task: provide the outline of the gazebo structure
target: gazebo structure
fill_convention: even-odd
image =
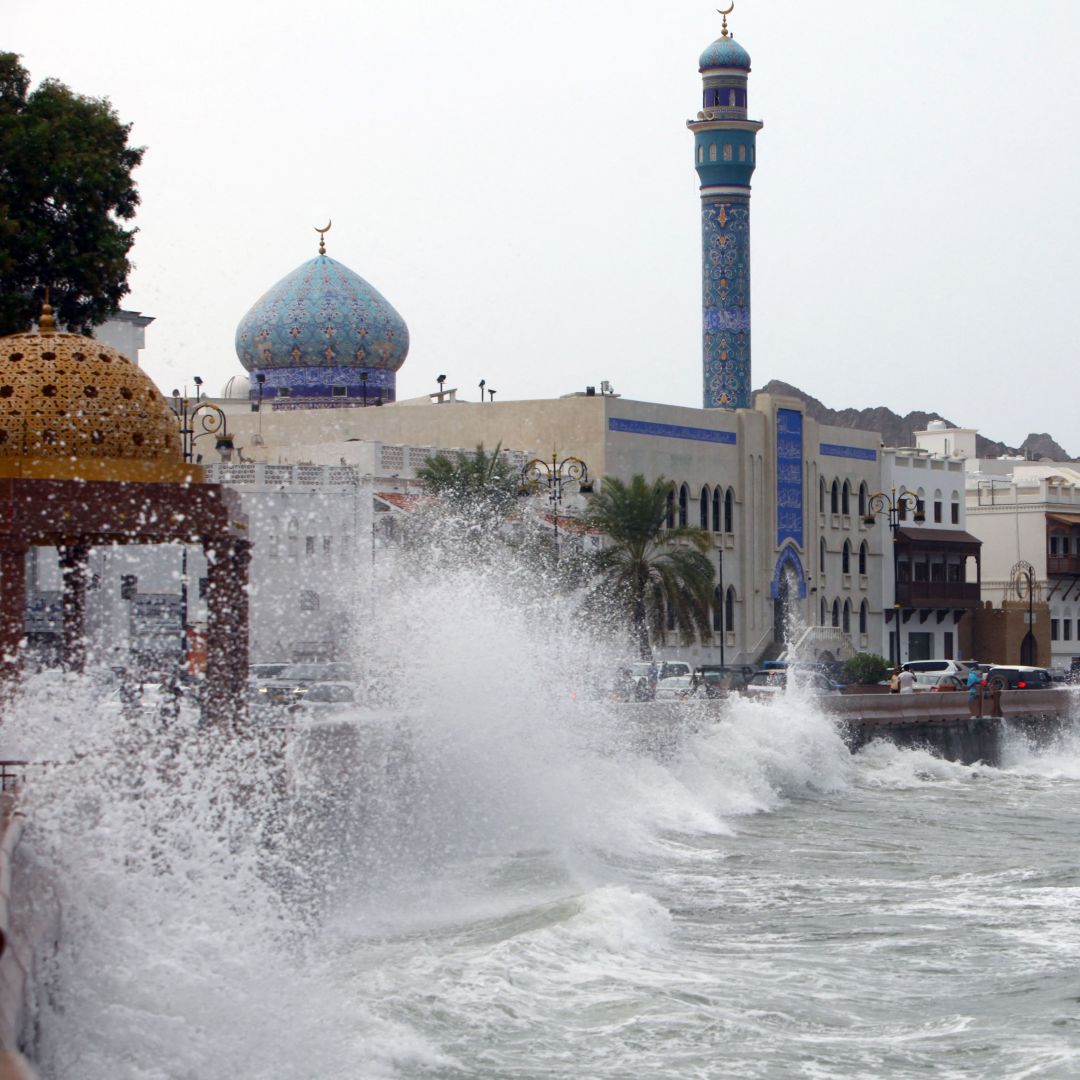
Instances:
[[[226,722],[243,716],[248,662],[247,586],[250,544],[236,494],[204,481],[202,468],[184,460],[178,423],[166,401],[148,376],[118,351],[85,336],[57,332],[49,305],[45,304],[38,332],[0,337],[0,685],[9,685],[21,672],[26,606],[26,555],[32,546],[53,546],[59,551],[63,578],[63,648],[65,668],[82,672],[86,661],[85,614],[88,558],[94,546],[175,543],[202,546],[208,560],[207,709],[213,719]]]

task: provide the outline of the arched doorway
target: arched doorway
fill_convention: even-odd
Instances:
[[[787,546],[782,551],[775,565],[770,591],[773,602],[774,622],[773,635],[775,643],[787,643],[794,639],[803,622],[800,601],[805,599],[807,594],[805,574],[798,555],[792,546]]]

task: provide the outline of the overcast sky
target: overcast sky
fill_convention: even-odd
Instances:
[[[413,344],[397,381],[400,398],[427,393],[440,372],[470,397],[482,377],[501,399],[557,396],[607,379],[628,398],[701,405],[699,202],[687,121],[700,107],[699,53],[721,30],[714,4],[684,0],[542,0],[528,5],[486,0],[352,0],[170,1],[4,0],[0,47],[20,52],[35,82],[52,75],[84,94],[108,96],[147,153],[137,174],[142,200],[129,307],[154,316],[142,362],[166,392],[198,373],[215,388],[239,369],[232,343],[237,322],[262,293],[318,249],[313,227],[334,219],[327,252],[372,282],[404,316]],[[750,115],[761,120],[752,205],[753,385],[782,378],[833,406],[932,410],[1012,444],[1045,430],[1078,455],[1080,97],[1074,68],[1080,9],[1076,0],[917,0],[898,6],[855,0],[738,0],[730,28],[752,57]]]

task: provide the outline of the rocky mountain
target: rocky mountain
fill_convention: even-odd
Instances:
[[[803,403],[806,415],[824,424],[881,432],[883,445],[898,447],[915,446],[914,431],[926,429],[930,421],[940,419],[953,426],[953,422],[936,412],[914,411],[902,416],[885,406],[861,409],[831,409],[815,398],[796,387],[779,380],[772,380],[756,393],[767,393],[797,398]],[[1018,448],[977,435],[977,451],[980,457],[1022,456],[1034,460],[1041,458],[1060,461],[1073,460],[1064,448],[1047,433],[1031,433]]]

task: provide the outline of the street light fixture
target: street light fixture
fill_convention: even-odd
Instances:
[[[915,524],[922,525],[925,521],[925,514],[921,500],[912,492],[902,492],[898,494],[894,485],[890,494],[878,492],[870,496],[867,501],[866,511],[862,518],[864,525],[871,527],[876,524],[876,519],[879,514],[886,514],[888,525],[892,535],[894,580],[894,597],[893,606],[895,623],[896,647],[895,661],[899,662],[900,648],[899,614],[901,609],[898,593],[898,563],[897,532],[908,511],[912,511]]]
[[[199,439],[211,434],[216,437],[216,448],[223,456],[233,451],[233,441],[227,430],[227,419],[223,410],[215,404],[201,397],[202,378],[195,376],[196,394],[194,402],[188,397],[186,389],[182,396],[177,388],[173,390],[171,407],[179,425],[182,443],[183,458],[185,462],[193,462],[195,455],[195,443]],[[259,380],[261,402],[262,380]]]
[[[566,483],[576,483],[580,493],[589,494],[593,491],[586,463],[577,457],[569,456],[560,461],[554,449],[550,461],[537,458],[526,463],[522,469],[522,494],[529,495],[543,483],[547,488],[549,502],[553,508],[555,552],[558,559],[558,539],[559,507],[563,498],[563,488]]]

